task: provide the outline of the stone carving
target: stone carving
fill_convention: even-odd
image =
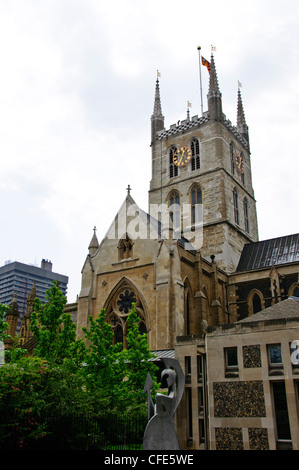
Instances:
[[[143,450],[178,450],[180,449],[174,423],[174,415],[181,400],[184,391],[185,379],[184,374],[179,363],[176,359],[165,358],[162,360],[166,368],[161,373],[161,379],[166,378],[168,389],[168,396],[157,392],[156,399],[156,405],[154,405],[151,395],[151,390],[153,386],[153,382],[149,373],[147,377],[144,388],[143,393],[147,393],[148,409],[148,423],[144,433],[143,446]]]

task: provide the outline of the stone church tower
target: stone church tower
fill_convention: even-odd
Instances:
[[[198,238],[196,247],[206,259],[213,256],[218,265],[230,273],[236,269],[244,244],[258,240],[258,234],[256,208],[252,183],[248,128],[246,124],[240,89],[238,90],[237,111],[237,127],[233,126],[222,112],[222,96],[219,88],[214,59],[211,55],[209,91],[207,96],[208,110],[201,117],[195,116],[190,119],[188,110],[186,119],[170,126],[168,130],[164,129],[164,119],[161,108],[159,83],[157,79],[154,111],[152,117],[152,176],[149,195],[149,205],[156,204],[170,205],[175,203],[176,211],[180,212],[175,219],[179,229],[184,232],[200,230],[202,234]],[[188,218],[187,208],[190,207],[189,224],[183,217]],[[196,203],[199,220],[195,220],[195,207]],[[184,204],[187,209],[184,214]]]
[[[151,119],[152,176],[150,183],[148,212],[141,210],[132,197],[130,186],[127,194],[103,240],[99,242],[95,230],[88,248],[88,254],[83,265],[81,290],[78,298],[77,331],[81,336],[83,326],[88,326],[89,316],[97,317],[103,307],[106,311],[106,320],[113,328],[115,340],[126,345],[127,319],[132,303],[136,305],[140,320],[140,330],[147,332],[151,350],[166,350],[174,348],[177,336],[201,334],[205,325],[226,324],[229,318],[228,305],[229,301],[228,274],[235,271],[244,244],[258,239],[257,221],[254,195],[252,187],[249,140],[240,91],[238,91],[237,112],[237,127],[233,126],[222,112],[222,98],[218,83],[213,55],[211,59],[208,99],[208,110],[200,117],[187,115],[186,119],[165,129],[160,96],[160,82],[156,82],[154,109]]]

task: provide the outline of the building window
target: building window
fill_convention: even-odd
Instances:
[[[180,198],[179,194],[175,191],[173,192],[172,192],[169,198],[169,202],[170,218],[173,225],[174,229],[180,228],[181,223],[180,210]]]
[[[196,138],[195,138],[191,140],[190,146],[192,153],[191,165],[191,169],[192,171],[196,170],[200,168],[200,144],[198,139]]]
[[[262,293],[258,290],[257,289],[253,289],[248,296],[248,314],[249,316],[259,312],[264,309],[264,301]]]
[[[192,225],[198,224],[203,221],[202,220],[202,212],[201,208],[202,202],[202,192],[200,187],[198,186],[194,186],[191,191],[191,221]]]
[[[118,244],[119,256],[119,260],[121,260],[131,258],[133,257],[133,243],[127,233],[124,238],[120,239],[119,246]]]
[[[233,347],[231,348],[226,348],[225,351],[225,355],[226,369],[237,369],[238,367],[238,358],[237,347]]]
[[[126,347],[126,337],[128,332],[127,319],[134,303],[139,320],[139,330],[140,334],[147,333],[147,329],[144,309],[141,300],[133,288],[128,285],[126,285],[118,290],[109,303],[106,309],[107,314],[106,319],[107,323],[111,325],[114,336],[114,343],[119,343],[123,344],[123,347]]]
[[[193,440],[193,428],[192,423],[193,425],[192,412],[192,392],[191,388],[186,388],[187,400],[187,417],[188,423],[187,430],[188,434],[187,439],[187,444],[190,445],[192,444]]]
[[[238,358],[238,352],[237,347],[229,347],[231,348],[226,348],[224,349],[225,361],[225,377],[228,378],[234,378],[239,377]]]
[[[255,294],[254,295],[252,300],[253,314],[260,312],[262,309],[261,299],[259,295],[257,293]]]
[[[202,382],[203,378],[203,357],[204,356],[201,355],[197,356],[197,366],[198,382]]]
[[[272,387],[274,402],[276,425],[277,437],[278,441],[283,441],[285,442],[278,443],[278,450],[280,447],[280,445],[286,446],[286,441],[290,441],[291,437],[289,420],[286,391],[285,388],[285,383],[282,381],[272,381]]]
[[[186,383],[190,384],[191,382],[191,358],[190,356],[186,356],[185,359],[185,371]]]
[[[173,160],[174,154],[176,151],[177,150],[176,147],[172,146],[169,150],[169,174],[170,178],[172,178],[178,176],[178,167],[175,165]]]
[[[233,193],[233,197],[234,215],[235,223],[239,225],[239,217],[238,200],[238,195],[237,190],[238,189],[234,188]]]
[[[249,232],[249,225],[248,208],[248,201],[246,197],[245,197],[243,202],[244,216],[245,230],[248,234]]]
[[[271,344],[273,345],[268,345],[268,349],[269,367],[272,368],[282,368],[283,366],[282,362],[281,345],[279,344]]]

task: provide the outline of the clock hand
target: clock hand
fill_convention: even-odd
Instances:
[[[180,151],[181,155],[180,162],[181,164],[184,156],[185,150],[185,149],[181,149],[181,153]]]

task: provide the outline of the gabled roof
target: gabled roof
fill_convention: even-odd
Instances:
[[[155,238],[158,240],[163,237],[163,224],[158,220],[154,217],[143,210],[138,206],[130,194],[128,194],[119,210],[114,219],[105,236],[99,246],[100,247],[105,239],[110,237],[110,234],[112,234],[111,238],[113,238],[115,228],[115,224],[120,214],[128,214],[128,208],[132,206],[139,214],[141,223],[150,228],[152,236],[155,235]],[[179,245],[184,249],[196,255],[196,251],[188,239],[183,236],[182,237],[180,232],[176,237]],[[119,237],[125,235],[119,233]],[[130,236],[130,233],[127,234]]]
[[[247,271],[262,268],[270,267],[295,262],[299,262],[299,234],[292,235],[246,244],[243,249],[236,272]]]

